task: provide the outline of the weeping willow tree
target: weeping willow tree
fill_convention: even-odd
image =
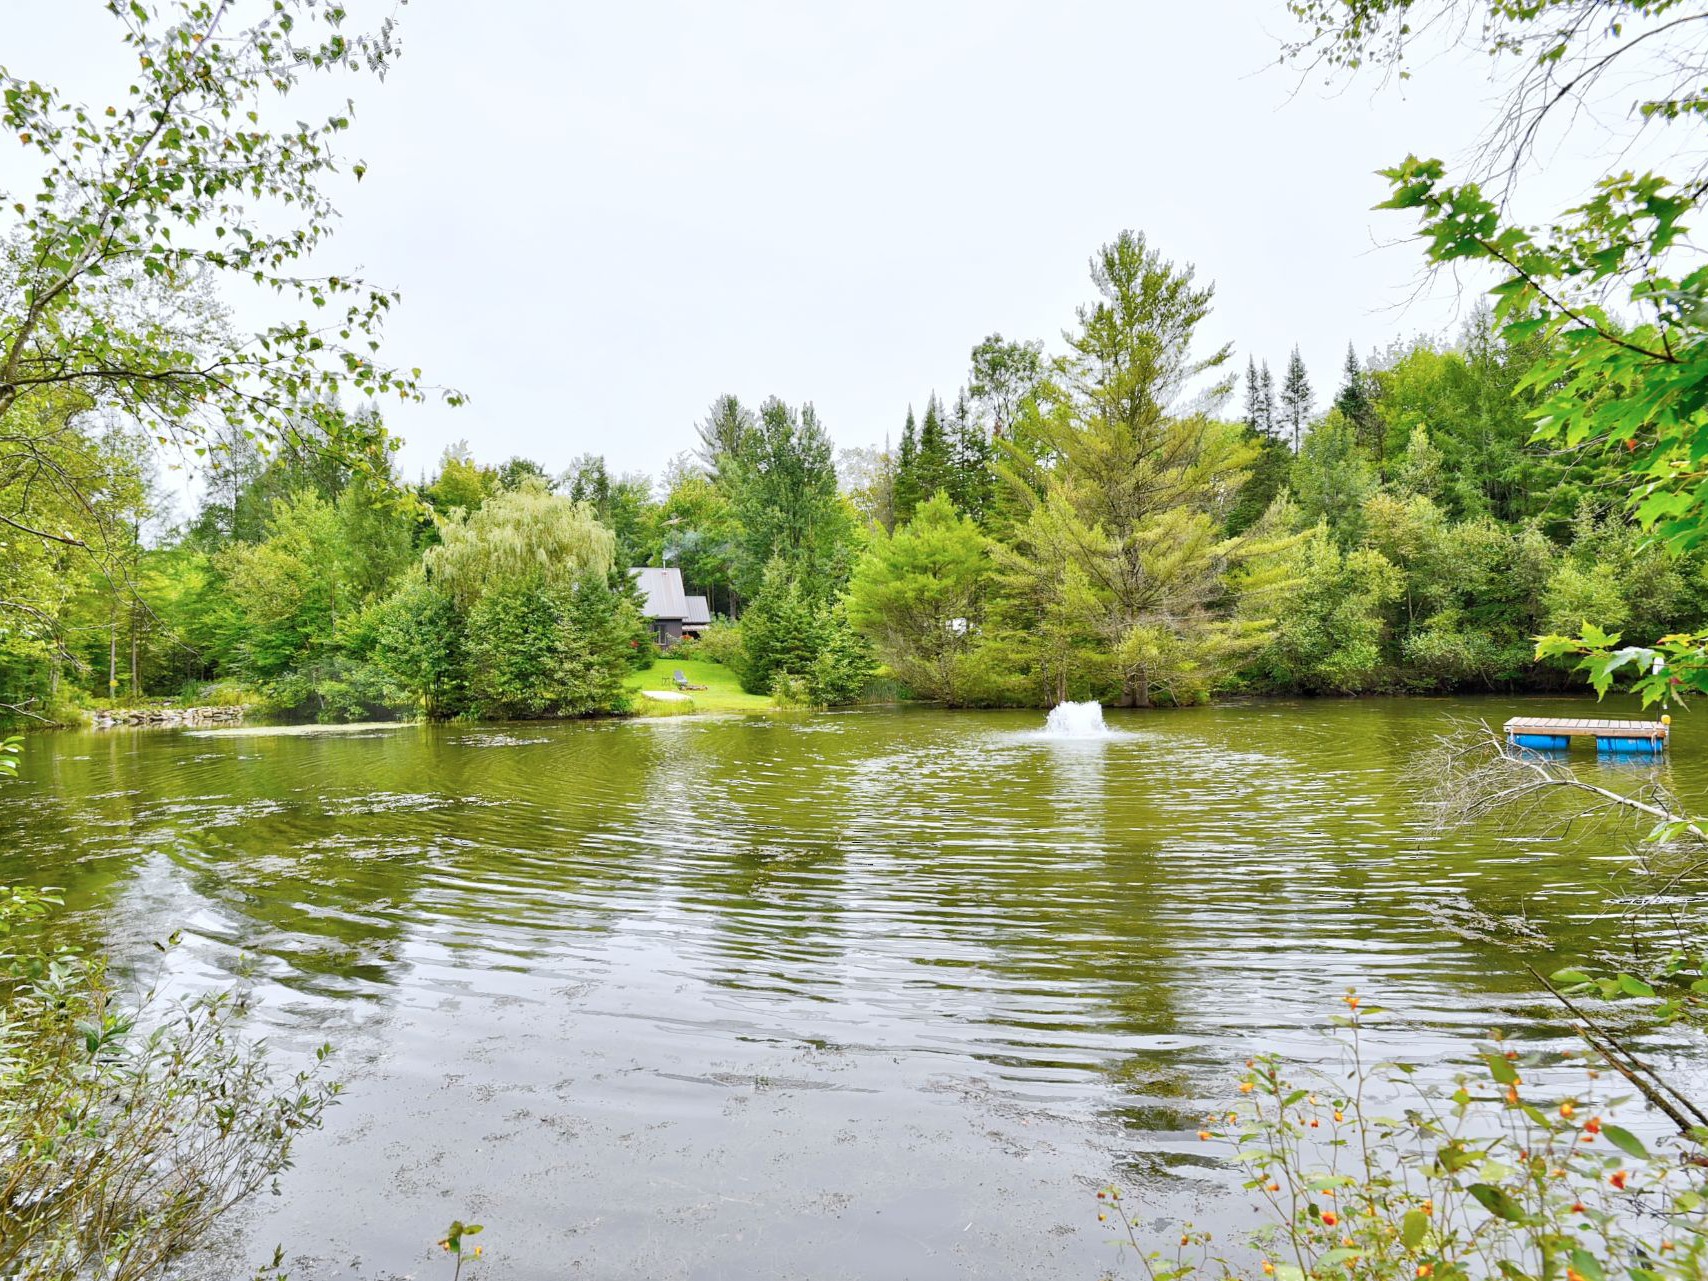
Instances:
[[[1220,422],[1210,413],[1232,386],[1219,373],[1231,354],[1226,346],[1200,358],[1192,352],[1196,330],[1209,313],[1214,288],[1195,284],[1193,269],[1168,262],[1138,234],[1127,230],[1093,257],[1092,276],[1100,297],[1078,310],[1079,325],[1038,399],[1037,421],[1029,425],[1030,452],[1008,444],[1005,473],[1028,507],[999,559],[1011,632],[1051,700],[1060,701],[1077,688],[1108,689],[1122,706],[1195,701],[1265,637],[1265,623],[1236,608],[1240,593],[1270,591],[1280,562],[1257,553],[1274,550],[1262,538],[1224,536],[1226,516],[1257,453],[1238,424]],[[1247,561],[1269,566],[1246,573],[1237,591],[1228,571]]]
[[[590,506],[548,492],[542,482],[530,478],[519,487],[490,497],[472,514],[457,510],[439,521],[440,545],[426,552],[427,573],[466,610],[496,587],[534,580],[546,588],[567,590],[590,578],[606,579],[614,565],[615,536],[597,520]]]

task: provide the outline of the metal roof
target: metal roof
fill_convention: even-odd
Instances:
[[[691,595],[685,598],[686,611],[683,621],[685,626],[708,626],[711,621],[708,601],[705,596]]]
[[[644,599],[643,614],[650,619],[681,620],[687,616],[687,605],[680,570],[676,568],[649,568],[631,568],[630,573],[637,581]]]

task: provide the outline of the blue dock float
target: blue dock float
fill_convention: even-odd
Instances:
[[[1664,717],[1659,721],[1515,717],[1506,722],[1504,729],[1508,742],[1514,746],[1539,751],[1567,751],[1575,738],[1594,738],[1598,752],[1628,756],[1659,756],[1665,752],[1670,730],[1670,717]]]

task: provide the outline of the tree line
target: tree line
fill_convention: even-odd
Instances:
[[[1625,513],[1617,458],[1604,449],[1545,447],[1532,440],[1533,370],[1552,356],[1546,335],[1512,340],[1481,310],[1450,343],[1419,339],[1360,356],[1350,345],[1332,396],[1320,396],[1296,348],[1278,381],[1257,357],[1234,375],[1231,349],[1198,349],[1214,290],[1134,233],[1123,233],[1091,259],[1092,291],[1058,351],[994,334],[973,348],[964,385],[905,413],[893,444],[837,454],[815,407],[720,396],[661,476],[615,475],[593,454],[554,474],[529,458],[483,464],[462,443],[446,451],[434,475],[406,484],[373,408],[345,413],[333,398],[300,406],[270,449],[237,432],[218,454],[194,517],[164,529],[154,450],[133,425],[73,396],[35,401],[30,419],[7,415],[35,458],[82,479],[77,502],[16,466],[0,477],[0,502],[31,528],[64,531],[64,539],[16,537],[0,548],[11,597],[0,653],[3,701],[61,719],[92,698],[251,696],[284,713],[332,718],[405,714],[510,717],[624,712],[627,676],[656,653],[628,569],[671,564],[722,620],[698,647],[736,667],[748,689],[821,704],[856,701],[880,673],[903,695],[961,705],[1042,705],[1086,697],[1124,705],[1186,704],[1234,691],[1319,694],[1560,688],[1562,667],[1534,658],[1534,637],[1595,621],[1641,642],[1701,626],[1708,601],[1700,554],[1652,547]],[[354,466],[323,424],[385,444]]]

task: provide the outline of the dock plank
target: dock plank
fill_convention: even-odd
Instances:
[[[1574,718],[1515,717],[1508,720],[1503,727],[1506,734],[1548,734],[1571,737],[1610,737],[1664,739],[1669,737],[1669,725],[1656,721]]]

